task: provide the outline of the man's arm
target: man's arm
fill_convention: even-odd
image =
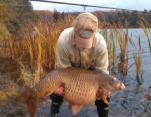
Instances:
[[[96,65],[95,69],[97,69],[103,71],[108,74],[109,74],[108,68],[109,62],[107,46],[105,41],[103,37],[101,35],[100,38],[102,38],[100,42],[99,42],[97,46],[96,59]],[[111,93],[107,90],[105,90],[102,92],[104,96],[108,97],[110,94]]]
[[[95,69],[101,70],[104,71],[104,72],[109,74],[108,68],[109,64],[108,52],[106,43],[103,37],[101,36],[98,37],[101,38],[98,44],[97,45],[96,60],[96,64]]]
[[[71,67],[71,64],[68,56],[68,52],[66,48],[67,44],[66,46],[67,42],[66,44],[65,39],[67,38],[65,34],[63,33],[65,32],[62,32],[57,42],[56,51],[56,68],[63,69],[64,68]],[[63,87],[59,87],[55,92],[56,96],[57,95],[63,96],[64,94],[64,88]]]
[[[69,37],[65,37],[67,36],[63,33],[62,32],[57,42],[56,53],[56,68],[64,68],[71,67],[71,64],[68,56],[68,52],[66,48],[67,44],[65,41],[66,40],[64,39]]]
[[[104,72],[109,74],[108,67],[108,51],[107,50],[103,50],[103,52],[99,52],[99,55],[97,55],[96,63],[96,67],[95,68],[100,70],[104,71]]]

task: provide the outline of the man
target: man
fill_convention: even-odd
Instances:
[[[108,73],[108,53],[106,43],[102,35],[97,32],[98,30],[98,21],[97,17],[90,13],[85,12],[87,13],[82,13],[78,15],[74,22],[73,27],[68,28],[66,29],[61,33],[57,43],[56,54],[57,58],[56,63],[56,67],[61,69],[69,67],[81,67],[89,70],[93,70],[97,69],[98,70],[102,70],[107,73]],[[55,94],[51,95],[52,102],[51,107],[51,117],[54,116],[54,117],[59,113],[59,109],[63,101],[62,92],[63,88],[60,88]],[[108,105],[103,102],[102,100],[96,99],[95,105],[96,103],[97,110],[99,117],[108,117]],[[104,92],[105,95],[108,95],[108,92]],[[61,94],[61,95],[58,94],[62,93]]]

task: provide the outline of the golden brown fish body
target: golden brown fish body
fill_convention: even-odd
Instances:
[[[34,117],[35,112],[37,103],[39,102],[41,97],[48,95],[46,94],[51,94],[59,87],[64,87],[64,99],[68,101],[70,104],[70,108],[72,112],[73,115],[77,114],[79,111],[81,106],[86,105],[93,103],[96,99],[96,95],[97,93],[100,94],[99,98],[102,99],[107,103],[107,102],[104,96],[103,98],[102,92],[105,90],[110,91],[114,89],[116,90],[120,90],[124,88],[124,84],[122,83],[112,76],[104,73],[100,71],[92,71],[86,70],[79,68],[66,68],[68,69],[57,70],[53,70],[35,86],[27,96],[27,94],[28,90],[27,92],[22,94],[25,95],[25,103],[27,104],[29,112],[31,116],[32,117]],[[77,110],[78,111],[74,112],[74,108],[77,108],[76,105],[78,105],[78,108]]]

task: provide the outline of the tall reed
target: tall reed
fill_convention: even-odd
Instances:
[[[116,43],[114,34],[114,30],[113,32],[114,29],[105,29],[102,33],[106,41],[108,50],[109,62],[109,68],[111,73],[115,73],[116,69],[115,67],[116,67],[117,58],[116,53],[116,47],[115,43]]]
[[[115,32],[117,41],[118,41],[119,48],[120,50],[119,61],[118,66],[119,72],[121,72],[123,76],[127,75],[128,60],[128,43],[129,39],[128,34],[128,29],[125,30],[127,31],[123,30],[116,29]]]
[[[45,22],[38,21],[40,22],[36,23],[38,24],[32,25],[32,31],[30,31],[31,29],[31,27],[27,28],[25,40],[23,46],[25,46],[26,54],[27,52],[27,57],[29,57],[29,64],[32,71],[32,79],[34,83],[38,82],[40,77],[46,72],[49,72],[50,70],[55,68],[56,54],[55,52],[57,39],[58,39],[59,35],[64,28],[71,26],[72,17],[68,16],[67,19],[63,20],[53,23],[49,21]]]
[[[151,29],[147,27],[149,26],[149,24],[146,20],[142,18],[142,19],[139,23],[140,27],[142,28],[145,35],[147,37],[149,49],[151,54]]]
[[[134,55],[134,59],[136,71],[136,79],[138,83],[138,84],[142,84],[142,74],[141,70],[142,66],[142,62],[141,55],[138,53]]]

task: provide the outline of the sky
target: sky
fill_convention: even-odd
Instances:
[[[111,7],[121,8],[125,9],[138,10],[142,10],[146,9],[147,10],[151,10],[151,0],[51,0],[52,1],[66,2],[71,3],[85,4],[90,5],[104,6]],[[35,2],[31,2],[33,6],[34,9],[37,10],[51,10],[51,11],[55,9],[58,11],[65,12],[83,11],[85,9],[82,7],[78,6],[74,6],[58,4],[51,3]],[[86,8],[86,11],[100,10],[102,9],[96,8]],[[48,1],[50,1],[48,0],[46,0]]]

